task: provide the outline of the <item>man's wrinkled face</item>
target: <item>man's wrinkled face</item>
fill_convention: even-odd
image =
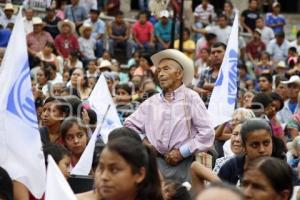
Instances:
[[[161,61],[157,67],[157,74],[160,86],[164,90],[171,88],[175,85],[182,81],[183,75],[183,71],[180,65],[175,61],[171,59],[165,59]]]

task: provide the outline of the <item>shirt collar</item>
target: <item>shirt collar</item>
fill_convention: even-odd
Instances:
[[[184,100],[183,99],[185,98],[185,94],[184,89],[185,91],[185,85],[183,84],[175,90],[173,91],[172,96],[172,101]],[[164,96],[164,92],[162,90],[160,93],[160,96],[165,102],[166,100]]]

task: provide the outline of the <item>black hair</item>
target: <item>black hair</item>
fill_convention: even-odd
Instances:
[[[144,180],[138,184],[136,199],[149,200],[163,200],[161,189],[161,184],[159,176],[158,169],[156,161],[156,157],[149,147],[144,146],[141,142],[129,137],[121,137],[112,140],[108,142],[105,148],[111,151],[118,153],[131,167],[133,173],[137,173],[143,166],[146,172]]]
[[[47,165],[47,161],[48,155],[51,155],[56,163],[57,165],[64,157],[65,156],[69,156],[71,155],[69,151],[62,145],[60,144],[49,143],[43,146],[44,157],[45,155],[46,167]]]
[[[140,18],[141,15],[145,15],[148,21],[150,14],[149,16],[149,12],[143,10],[139,12],[137,17]]]
[[[241,190],[236,187],[225,182],[213,182],[203,191],[216,188],[225,190],[229,191],[233,193],[239,197],[239,200],[245,200],[244,194],[243,194]]]
[[[293,175],[291,167],[284,161],[277,158],[269,157],[262,157],[264,158],[259,158],[253,161],[248,164],[245,170],[245,174],[248,171],[253,170],[257,170],[263,174],[268,180],[274,190],[279,194],[285,190],[289,190],[289,198],[287,199],[290,199],[293,193]]]
[[[87,134],[88,132],[87,128],[84,125],[81,119],[77,117],[69,117],[65,119],[62,123],[60,129],[60,131],[63,141],[67,140],[66,139],[67,133],[70,128],[75,124],[79,126],[78,127],[82,130]]]
[[[91,8],[90,11],[90,13],[97,13],[95,14],[99,15],[101,11],[99,9]]]
[[[124,83],[125,84],[119,84],[117,85],[115,90],[117,91],[118,89],[122,89],[125,90],[130,96],[132,94],[132,90],[130,86],[128,84]]]
[[[188,33],[189,37],[191,33],[191,32],[189,28],[185,27],[184,30],[184,32]]]
[[[92,125],[96,125],[97,123],[97,113],[92,109],[88,109],[86,110],[89,118],[90,119],[89,124]]]
[[[204,36],[207,42],[208,41],[209,41],[213,39],[217,38],[217,35],[213,33],[209,33]]]
[[[272,99],[274,100],[272,101],[279,101],[280,103],[280,107],[278,111],[277,109],[277,112],[281,110],[282,109],[284,105],[284,101],[282,97],[278,94],[275,92],[273,92],[270,94]]]
[[[270,59],[271,57],[269,53],[265,51],[261,52],[260,56],[260,60],[262,56],[265,55],[267,56],[270,61]]]
[[[13,200],[13,185],[12,180],[6,170],[4,169],[0,166],[0,199],[11,200]]]
[[[119,11],[116,11],[115,16],[124,16],[124,14],[121,10],[117,10]]]
[[[50,47],[52,49],[52,53],[56,55],[57,55],[56,49],[54,43],[52,42],[47,41],[45,45],[45,47]]]
[[[82,103],[80,99],[79,100],[78,96],[71,95],[71,96],[64,97],[69,106],[70,104],[70,116],[78,117],[78,113],[80,116],[82,111]]]
[[[273,80],[273,78],[271,74],[269,73],[262,73],[259,77],[259,78],[262,77],[266,78],[268,82],[272,84]]]
[[[40,70],[43,71],[44,75],[48,81],[49,79],[50,81],[51,76],[51,72],[49,67],[40,67]]]
[[[56,72],[57,68],[56,65],[50,62],[44,62],[42,63],[43,67],[47,68],[48,67],[52,70]]]
[[[291,47],[287,50],[292,52],[294,53],[297,53],[297,51],[296,47]]]
[[[271,104],[273,100],[269,93],[261,93],[263,92],[256,94],[252,100],[251,108],[257,117],[261,116],[259,115],[263,113],[264,113],[265,108]]]
[[[44,105],[51,102],[55,103],[55,104],[57,108],[60,112],[65,114],[65,116],[68,116],[70,113],[70,106],[69,108],[68,103],[64,98],[58,97],[49,97],[44,101]]]
[[[211,48],[215,48],[222,47],[225,51],[227,47],[226,44],[225,44],[221,42],[216,42],[218,43],[213,44]]]
[[[281,32],[277,32],[275,35],[275,37],[277,37],[284,38],[285,36],[285,35],[284,31],[279,31]]]
[[[136,139],[137,141],[142,142],[141,138],[140,137],[137,132],[132,129],[125,127],[120,127],[122,128],[117,128],[110,132],[108,136],[108,142],[113,140],[117,138],[124,137],[128,137]]]
[[[149,53],[141,53],[140,58],[143,58],[147,60],[149,66],[152,66],[153,64],[153,63],[150,57]]]
[[[218,15],[218,19],[221,18],[225,18],[223,19],[227,20],[227,16],[226,15],[221,13],[221,14]]]
[[[296,38],[300,37],[300,30],[298,30],[296,36]]]
[[[172,196],[169,197],[169,199],[174,200],[192,200],[192,198],[188,190],[185,186],[183,186],[181,182],[173,180],[165,180],[164,183],[164,187],[168,187],[169,190],[171,190]]]
[[[270,135],[272,138],[272,128],[269,123],[265,120],[260,118],[253,118],[245,121],[242,125],[240,133],[242,142],[244,146],[245,146],[248,136],[254,131],[264,129],[262,130],[266,130]]]
[[[234,8],[232,1],[228,0],[227,0],[223,3],[226,4],[226,3],[229,4],[232,9]]]
[[[71,50],[70,55],[72,57],[80,58],[81,55],[80,54],[79,50],[75,49],[73,50]]]

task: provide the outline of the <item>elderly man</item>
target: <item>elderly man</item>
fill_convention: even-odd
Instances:
[[[148,99],[131,115],[126,120],[124,125],[137,131],[143,138],[143,142],[151,147],[157,154],[157,160],[160,171],[167,178],[174,178],[180,181],[185,181],[190,179],[189,172],[190,165],[193,160],[193,154],[197,152],[205,151],[212,146],[214,139],[214,132],[210,122],[208,113],[203,102],[197,93],[192,90],[185,87],[190,84],[193,78],[194,70],[193,61],[180,51],[173,49],[167,49],[156,54],[151,57],[154,64],[157,68],[157,73],[162,92],[153,96]]]
[[[14,25],[16,17],[14,14],[14,8],[12,4],[11,3],[7,3],[4,8],[4,14],[0,16],[0,25],[2,25],[4,29],[5,28],[6,28],[9,23],[13,23]]]

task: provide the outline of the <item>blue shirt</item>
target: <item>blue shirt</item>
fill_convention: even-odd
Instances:
[[[268,13],[266,16],[266,25],[269,26],[274,25],[280,23],[286,24],[285,23],[285,19],[283,15],[280,15],[276,16],[271,13]],[[284,31],[283,27],[285,25],[274,27],[272,28],[275,34],[279,32],[280,32]]]
[[[171,33],[172,23],[169,19],[168,22],[166,25],[164,25],[160,22],[162,21],[157,22],[155,25],[155,36],[159,37],[160,38],[165,42],[169,42],[171,39]]]
[[[0,47],[7,47],[11,34],[11,31],[8,29],[1,29],[0,32]]]
[[[104,34],[105,32],[105,23],[100,19],[99,19],[94,23],[90,20],[92,19],[88,19],[84,21],[84,23],[88,23],[93,27],[92,38],[93,36],[96,40],[98,36],[100,34]]]
[[[74,22],[80,22],[86,20],[88,15],[87,14],[86,9],[84,7],[80,6],[76,6],[68,5],[70,6],[66,6],[64,13],[65,17],[65,19],[68,19]]]
[[[295,113],[297,105],[297,102],[290,102],[289,100],[288,106],[292,113]]]

